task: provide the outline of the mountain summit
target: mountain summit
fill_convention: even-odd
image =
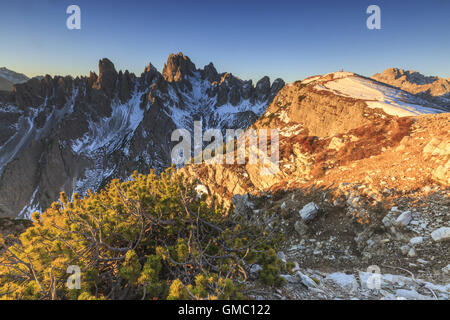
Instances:
[[[181,53],[169,55],[168,59],[164,66],[162,74],[163,76],[168,82],[179,81],[186,77],[193,76],[193,74],[196,70],[195,66],[187,56],[185,56]]]
[[[337,72],[328,74],[315,76],[283,86],[261,117],[252,125],[251,129],[279,129],[280,171],[272,175],[260,175],[260,167],[264,165],[245,164],[238,169],[234,166],[218,165],[216,167],[192,165],[185,168],[188,176],[200,177],[204,185],[221,192],[211,191],[225,201],[230,201],[234,194],[256,193],[283,189],[316,185],[338,184],[343,181],[367,183],[364,179],[368,169],[367,164],[377,167],[375,175],[380,181],[387,172],[396,179],[395,187],[413,191],[418,185],[425,186],[429,180],[449,187],[450,183],[449,169],[450,165],[448,139],[449,128],[448,113],[444,113],[438,106],[402,90],[350,72]],[[407,173],[406,164],[415,169]],[[423,158],[433,158],[432,162],[422,161]],[[417,146],[413,146],[413,141],[423,141]],[[391,172],[396,165],[403,168]],[[399,164],[398,159],[408,159]],[[405,176],[410,176],[412,180],[405,180]],[[385,189],[380,185],[373,188]]]

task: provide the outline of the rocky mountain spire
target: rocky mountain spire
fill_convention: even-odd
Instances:
[[[111,97],[115,88],[116,82],[118,78],[118,74],[113,64],[108,58],[104,58],[99,61],[98,69],[99,67],[99,76],[96,83],[94,84],[94,88],[101,89],[110,97]]]
[[[206,79],[211,82],[218,81],[219,79],[219,75],[217,71],[212,62],[209,63],[209,64],[205,66],[203,70],[200,71],[202,76],[202,79]]]
[[[183,76],[192,76],[194,71],[197,71],[195,66],[188,57],[183,55],[180,51],[178,54],[170,54],[166,63],[164,66],[162,76],[169,82],[177,82],[183,79]]]
[[[145,68],[144,72],[157,72],[156,66],[155,68],[152,63],[149,63]]]

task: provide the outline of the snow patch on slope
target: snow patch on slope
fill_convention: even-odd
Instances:
[[[193,127],[193,121],[202,120],[205,130],[216,126],[217,128],[232,127],[240,113],[251,111],[259,117],[264,112],[268,104],[266,101],[253,103],[248,99],[242,101],[236,106],[229,103],[217,106],[217,96],[209,97],[208,90],[212,89],[212,84],[206,80],[203,80],[199,72],[195,72],[193,76],[188,79],[192,85],[192,91],[178,91],[183,101],[182,108],[180,100],[175,89],[171,86],[168,87],[169,96],[171,101],[167,108],[166,114],[171,117],[177,128],[183,128],[191,131]],[[214,126],[210,121],[211,119],[214,123]]]
[[[388,114],[396,116],[413,116],[423,114],[433,114],[442,112],[441,110],[423,106],[420,104],[426,104],[425,101],[399,89],[384,85],[373,80],[364,78],[347,72],[334,73],[333,80],[329,81],[324,81],[315,85],[315,90],[326,90],[338,95],[349,97],[356,99],[366,100],[369,108],[380,108]]]
[[[101,150],[104,152],[109,152],[114,151],[117,146],[125,139],[129,140],[143,119],[145,110],[140,108],[140,100],[143,93],[135,93],[127,103],[123,104],[113,104],[112,107],[113,111],[110,117],[101,119],[97,122],[89,122],[89,131],[82,137],[73,141],[71,146],[73,151],[77,154],[84,154],[88,156],[95,154],[95,152]]]
[[[136,93],[136,91],[128,102],[123,104],[113,103],[112,106],[113,111],[110,117],[101,119],[96,122],[89,122],[89,131],[82,137],[71,142],[71,147],[74,153],[85,156],[87,158],[93,160],[92,165],[85,169],[81,177],[73,182],[73,191],[83,194],[89,189],[95,191],[100,187],[104,180],[110,177],[117,167],[113,165],[111,167],[105,159],[105,155],[110,155],[115,151],[120,149],[125,155],[129,155],[129,143],[139,125],[143,119],[145,110],[140,107],[141,98],[144,93]]]
[[[31,214],[36,211],[40,211],[40,207],[39,203],[35,203],[36,195],[38,191],[39,187],[37,187],[34,191],[27,205],[25,205],[23,209],[21,211],[18,216],[18,218],[25,219],[31,219]]]
[[[252,112],[259,116],[264,112],[267,105],[265,102],[252,104],[249,100],[245,100],[236,106],[234,106],[230,103],[225,104],[218,107],[213,111],[214,118],[217,122],[219,127],[230,127],[236,119],[236,117],[239,113],[251,111]]]
[[[107,168],[107,169],[100,167],[95,167],[93,168],[87,168],[84,172],[84,177],[76,181],[73,187],[74,192],[78,193],[83,194],[89,190],[95,191],[99,189],[104,179],[109,178],[112,174],[116,168]]]
[[[25,112],[17,108],[18,107],[8,105],[0,107],[0,112],[11,113],[16,113],[20,115],[18,121],[14,126],[16,131],[7,141],[0,146],[0,174],[5,166],[21,152],[21,150],[34,140],[39,140],[45,132],[51,130],[52,126],[63,118],[65,114],[73,112],[73,107],[75,99],[78,94],[78,90],[74,88],[71,98],[61,110],[56,110],[54,107],[44,122],[46,124],[41,128],[37,128],[35,121],[38,116],[47,106],[47,98],[41,106],[34,108],[28,108]]]
[[[17,130],[0,148],[0,174],[3,169],[31,139],[33,139],[35,130],[34,125],[34,120],[38,113],[37,109],[33,109],[29,108],[29,114],[23,114],[16,125]]]
[[[300,124],[296,124],[292,125],[289,125],[282,128],[281,127],[280,134],[281,136],[286,137],[296,136],[300,134],[304,129],[302,125]]]

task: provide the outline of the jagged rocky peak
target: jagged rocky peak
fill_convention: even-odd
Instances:
[[[263,99],[268,99],[271,92],[271,88],[270,79],[268,76],[265,76],[262,78],[257,82],[255,90],[256,90],[256,94]]]
[[[23,109],[23,108],[41,105],[44,101],[48,91],[53,92],[54,86],[55,85],[53,79],[43,79],[42,81],[34,78],[24,83],[14,85],[12,95],[11,97],[15,105]]]
[[[449,112],[450,108],[450,79],[446,79],[435,76],[426,76],[416,71],[400,69],[401,68],[389,68],[382,72],[374,74],[372,78],[378,81],[386,83],[390,85],[398,87],[406,91],[420,96],[425,99],[442,107]]]
[[[204,79],[205,79],[212,83],[212,82],[219,81],[219,75],[215,67],[211,61],[210,63],[203,68],[203,70],[200,70],[200,72],[203,80]]]
[[[211,62],[202,69],[197,69],[195,65],[189,58],[181,53],[175,54],[171,54],[163,68],[162,77],[166,82],[176,84],[179,89],[184,92],[189,92],[193,90],[193,86],[198,85],[199,81],[204,83],[206,95],[210,98],[216,98],[216,106],[219,107],[229,103],[233,106],[237,106],[245,100],[248,100],[250,104],[263,103],[270,102],[285,83],[282,79],[276,79],[271,86],[269,77],[265,76],[254,86],[251,80],[242,80],[229,72],[219,73],[212,62]],[[152,69],[146,68],[146,71]],[[159,86],[163,87],[161,83]]]
[[[389,68],[381,73],[374,74],[374,78],[378,77],[380,78],[393,79],[400,79],[400,81],[406,82],[406,81],[420,85],[432,83],[439,80],[439,77],[433,76],[426,76],[416,71],[412,70],[406,70],[399,68]]]
[[[156,66],[155,68],[152,63],[150,63],[145,67],[144,72],[144,73],[157,72]]]
[[[280,78],[275,79],[271,85],[269,76],[265,76],[262,78],[257,82],[255,90],[256,90],[256,94],[263,100],[267,99],[271,101],[273,100],[273,99],[281,89],[285,86],[285,82]]]
[[[98,68],[100,77],[110,74],[117,74],[117,72],[114,65],[109,59],[105,58],[99,60]]]
[[[141,73],[140,82],[140,86],[139,90],[144,90],[153,83],[155,79],[159,79],[160,87],[161,90],[163,86],[162,84],[161,86],[161,82],[166,82],[163,78],[161,74],[153,64],[149,62],[145,68],[143,73]]]
[[[99,71],[99,76],[96,82],[93,87],[97,89],[102,89],[110,96],[112,95],[115,88],[116,80],[117,82],[118,74],[113,64],[108,58],[104,58],[99,61],[98,67]]]
[[[10,97],[10,101],[20,108],[37,107],[41,105],[45,102],[49,105],[54,105],[59,109],[63,107],[73,93],[73,89],[78,89],[82,86],[88,88],[92,88],[104,93],[109,99],[116,95],[117,83],[119,81],[118,94],[120,98],[124,100],[129,99],[129,92],[135,77],[127,72],[118,74],[113,63],[109,60],[105,58],[100,60],[98,65],[99,75],[91,71],[89,77],[75,78],[75,79],[70,76],[53,76],[47,75],[40,78],[33,78],[24,83],[16,84]],[[89,90],[86,94],[90,95]]]
[[[274,80],[272,84],[271,89],[270,99],[272,100],[276,95],[285,85],[284,79],[278,78]]]
[[[91,87],[97,82],[98,76],[95,72],[91,71],[89,76],[88,79],[88,86]]]
[[[126,72],[119,71],[118,78],[119,98],[122,103],[124,103],[130,99],[135,84],[135,80],[136,78],[134,74],[130,74],[128,70],[124,71]]]
[[[191,61],[188,57],[183,55],[180,51],[178,54],[170,54],[166,63],[164,66],[162,75],[167,81],[172,82],[177,82],[181,80],[186,76],[192,76],[196,69],[195,65]]]
[[[270,78],[267,76],[265,76],[259,80],[256,85],[256,90],[262,92],[264,92],[270,89]]]
[[[170,55],[162,74],[151,64],[147,65],[139,77],[127,71],[118,71],[112,62],[106,58],[99,60],[98,70],[85,77],[46,76],[41,79],[33,79],[22,84],[17,84],[14,92],[0,92],[0,186],[0,216],[28,216],[33,209],[44,209],[54,201],[61,190],[65,190],[69,195],[76,191],[82,195],[89,189],[96,191],[112,178],[127,179],[133,171],[146,172],[151,168],[161,171],[171,164],[171,133],[177,128],[193,129],[193,122],[201,119],[205,128],[248,128],[265,111],[275,93],[285,84],[282,80],[277,80],[271,85],[268,76],[257,82],[257,89],[250,80],[245,81],[229,73],[219,73],[212,63],[199,70],[189,58],[180,53]]]
[[[127,70],[118,72],[115,68],[114,64],[107,58],[99,59],[98,68],[98,75],[94,72],[91,71],[89,77],[82,77],[81,79],[77,78],[77,84],[81,84],[82,86],[87,88],[86,94],[87,94],[89,100],[95,102],[99,105],[103,106],[104,110],[105,105],[110,103],[112,99],[118,98],[123,103],[129,100],[134,89],[137,79],[135,75]]]

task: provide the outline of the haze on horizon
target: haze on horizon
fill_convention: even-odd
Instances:
[[[44,74],[59,75],[88,75],[90,70],[97,71],[97,61],[105,56],[114,63],[117,69],[128,70],[139,75],[150,61],[160,72],[169,54],[181,52],[190,57],[198,68],[213,62],[219,72],[229,71],[241,78],[256,80],[267,74],[272,80],[279,77],[290,82],[316,74],[328,73],[342,69],[368,76],[391,67],[416,70],[426,75],[432,75],[450,78],[450,43],[448,36],[450,29],[450,1],[438,0],[401,3],[390,1],[375,1],[381,8],[381,30],[370,30],[366,28],[366,8],[373,2],[362,0],[344,1],[340,2],[320,0],[314,2],[285,0],[276,2],[264,0],[230,1],[225,2],[200,0],[189,2],[178,0],[168,3],[164,1],[89,1],[65,1],[48,0],[39,2],[22,0],[3,2],[0,6],[0,32],[2,43],[0,54],[0,65],[31,77]],[[81,7],[82,30],[67,30],[66,25],[66,8],[73,3]]]

